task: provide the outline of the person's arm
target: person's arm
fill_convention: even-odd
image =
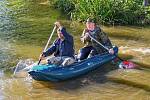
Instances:
[[[106,33],[102,31],[98,26],[95,31],[97,31],[95,33],[97,41],[98,40],[100,40],[103,45],[110,49],[111,47],[112,49],[112,44]]]
[[[96,37],[97,39],[100,38],[102,44],[108,48],[109,49],[109,53],[114,54],[114,52],[112,44],[106,33],[104,32],[99,28],[97,28],[96,32],[97,30],[96,34],[97,36]]]
[[[114,52],[112,44],[106,33],[102,31],[101,35],[102,35],[101,39],[105,47],[106,46],[109,50],[108,52],[111,54],[114,54]]]
[[[87,29],[84,29],[84,30],[80,38],[83,43],[84,43],[85,45],[86,41],[90,41],[90,37],[88,35]]]
[[[101,34],[102,35],[101,38],[102,41],[105,46],[110,49],[112,48],[112,44],[106,33],[102,31]]]
[[[51,48],[48,48],[44,53],[43,51],[43,56],[46,57],[52,55],[56,50],[56,42],[55,42],[49,47]]]

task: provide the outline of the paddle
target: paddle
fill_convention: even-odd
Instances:
[[[39,58],[38,65],[39,65],[42,59],[41,60],[41,55],[43,55],[43,52],[45,52],[49,44],[54,33],[56,29],[56,25],[55,25],[49,38],[45,47],[42,52]]]
[[[114,54],[117,58],[121,60],[123,62],[118,66],[120,67],[128,69],[133,68],[137,67],[136,66],[133,62],[127,61],[122,59],[115,54]],[[89,34],[88,34],[90,38],[100,45],[109,52],[110,49],[106,47],[102,44],[99,42]]]
[[[22,61],[23,62],[19,62],[16,67],[13,74],[13,78],[15,76],[17,71],[18,71],[19,68],[20,70],[20,74],[19,75],[23,73],[24,72],[25,72],[31,68],[32,66],[36,64],[36,63],[31,64],[33,65],[26,65],[26,63]],[[42,52],[42,55],[44,51],[45,52],[49,44],[54,33],[56,29],[56,25],[55,25],[50,36],[44,49]],[[40,56],[38,63],[38,65],[39,65],[42,59],[41,58]],[[25,67],[24,65],[25,63]]]

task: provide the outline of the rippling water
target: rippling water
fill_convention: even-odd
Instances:
[[[66,20],[64,15],[63,15],[58,11],[50,7],[50,3],[46,0],[30,0],[26,1],[22,0],[1,0],[0,3],[0,100],[11,100],[9,99],[18,100],[34,99],[53,100],[101,100],[115,100],[113,99],[122,100],[150,100],[150,50],[150,31],[149,27],[126,27],[122,26],[112,27],[100,26],[111,36],[112,42],[120,47],[120,56],[124,59],[128,59],[133,61],[138,64],[139,68],[138,69],[126,70],[119,69],[115,66],[110,64],[105,64],[100,68],[85,75],[75,79],[62,82],[58,83],[46,82],[38,82],[31,79],[27,74],[23,74],[19,75],[21,77],[13,77],[12,74],[14,73],[10,73],[10,68],[14,66],[21,60],[32,59],[37,60],[38,57],[42,49],[45,44],[53,26],[54,21],[57,19],[61,19],[61,20],[70,32],[74,35],[76,50],[83,46],[80,43],[79,37],[84,26],[82,24]]]

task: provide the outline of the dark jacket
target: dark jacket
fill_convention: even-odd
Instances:
[[[100,27],[96,27],[94,31],[90,31],[86,29],[85,31],[86,32],[82,34],[84,34],[88,33],[89,34],[99,42],[101,43],[108,48],[112,48],[112,46],[111,42],[108,37],[106,33],[101,30]],[[102,53],[108,51],[106,50],[101,46],[93,40],[91,39],[90,39],[89,35],[88,37],[84,38],[83,39],[86,45],[89,46],[93,46],[96,50],[98,53]]]
[[[63,41],[60,39],[59,38],[55,40],[48,50],[42,54],[46,57],[47,56],[48,56],[52,55],[54,52],[54,56],[63,56],[74,57],[74,44],[73,37],[69,34],[67,33],[65,28],[62,28],[61,31],[63,34],[63,35],[65,38]]]

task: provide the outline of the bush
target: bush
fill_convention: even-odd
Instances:
[[[75,9],[74,5],[75,6],[72,1],[73,0],[55,0],[54,3],[55,8],[57,8],[68,14],[69,14]]]
[[[146,14],[146,7],[144,7],[143,2],[143,0],[55,0],[55,6],[60,9],[67,13],[67,14],[72,15],[71,17],[76,20],[83,21],[89,17],[93,17],[97,19],[100,23],[111,24],[131,24],[129,25],[138,24],[142,24],[145,19],[149,18],[150,14],[149,16],[147,12]]]

